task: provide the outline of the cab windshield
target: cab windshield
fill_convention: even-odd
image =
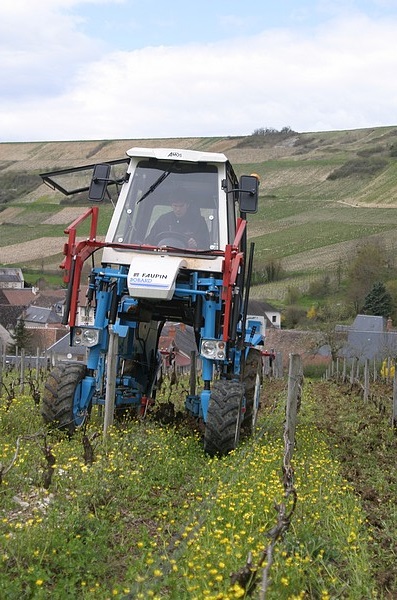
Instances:
[[[203,163],[186,163],[179,161],[161,161],[150,159],[144,159],[139,162],[133,175],[126,200],[115,234],[113,241],[118,243],[159,246],[169,246],[193,250],[217,250],[219,246],[218,215],[218,172],[216,166]]]

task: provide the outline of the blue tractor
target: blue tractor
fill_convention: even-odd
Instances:
[[[46,382],[41,411],[45,421],[71,434],[84,423],[94,405],[103,405],[105,423],[112,423],[114,415],[133,408],[141,415],[155,397],[161,358],[158,349],[162,327],[167,322],[184,323],[194,330],[201,366],[202,389],[187,396],[185,404],[187,411],[202,423],[204,431],[204,451],[211,455],[224,454],[237,447],[242,429],[249,434],[254,430],[260,398],[262,369],[261,351],[264,341],[264,319],[247,315],[254,248],[253,244],[247,249],[246,214],[257,212],[259,179],[254,175],[237,177],[225,154],[180,149],[136,147],[128,150],[124,159],[42,174],[43,182],[67,194],[88,192],[92,206],[65,230],[68,240],[64,247],[64,277],[67,288],[64,323],[70,325],[70,345],[84,347],[85,363],[61,362],[54,367]],[[98,204],[106,198],[112,202],[117,199],[105,241],[97,239]],[[87,277],[88,290],[84,298],[79,297],[82,277]],[[88,237],[77,237],[77,230],[84,221]],[[96,267],[94,259],[99,253],[100,259]]]

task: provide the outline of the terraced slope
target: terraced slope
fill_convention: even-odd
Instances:
[[[259,214],[250,218],[249,234],[256,245],[255,269],[259,270],[269,259],[277,259],[291,276],[303,280],[311,275],[326,272],[347,264],[357,243],[371,236],[381,236],[388,248],[396,246],[397,201],[397,126],[360,130],[310,133],[291,133],[287,135],[253,135],[245,137],[104,140],[94,141],[15,143],[0,143],[0,231],[0,263],[28,267],[57,268],[64,241],[63,230],[84,208],[84,201],[76,203],[43,185],[37,176],[40,172],[99,162],[123,157],[127,149],[136,146],[179,147],[207,151],[224,152],[233,164],[238,174],[256,172],[262,178]],[[104,236],[113,208],[109,203],[101,206],[100,234]],[[23,174],[36,175],[35,188],[28,180],[19,195],[18,186]],[[32,245],[32,252],[27,251],[22,243]]]

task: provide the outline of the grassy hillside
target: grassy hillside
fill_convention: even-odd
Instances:
[[[65,197],[40,183],[39,172],[99,162],[123,157],[127,149],[136,146],[158,146],[224,152],[234,166],[237,174],[256,172],[262,179],[259,213],[250,218],[249,234],[256,244],[255,269],[259,271],[271,259],[278,259],[289,277],[284,282],[255,288],[252,293],[255,298],[264,294],[267,298],[281,300],[291,282],[303,291],[313,277],[326,272],[330,274],[345,267],[357,243],[372,236],[381,236],[387,248],[396,246],[397,197],[397,126],[347,131],[287,134],[263,132],[244,137],[206,138],[183,138],[148,140],[134,139],[122,140],[24,143],[0,143],[0,264],[40,270],[57,269],[61,257],[63,229],[83,210],[84,203]],[[109,204],[101,206],[100,235],[105,234],[112,210]]]

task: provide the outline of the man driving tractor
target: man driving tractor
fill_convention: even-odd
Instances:
[[[172,210],[160,216],[154,224],[146,240],[147,243],[153,245],[176,245],[172,234],[177,234],[179,242],[177,245],[181,245],[189,249],[208,249],[210,243],[209,232],[204,219],[201,215],[199,211],[195,212],[189,201],[184,199],[176,199],[171,202]]]

